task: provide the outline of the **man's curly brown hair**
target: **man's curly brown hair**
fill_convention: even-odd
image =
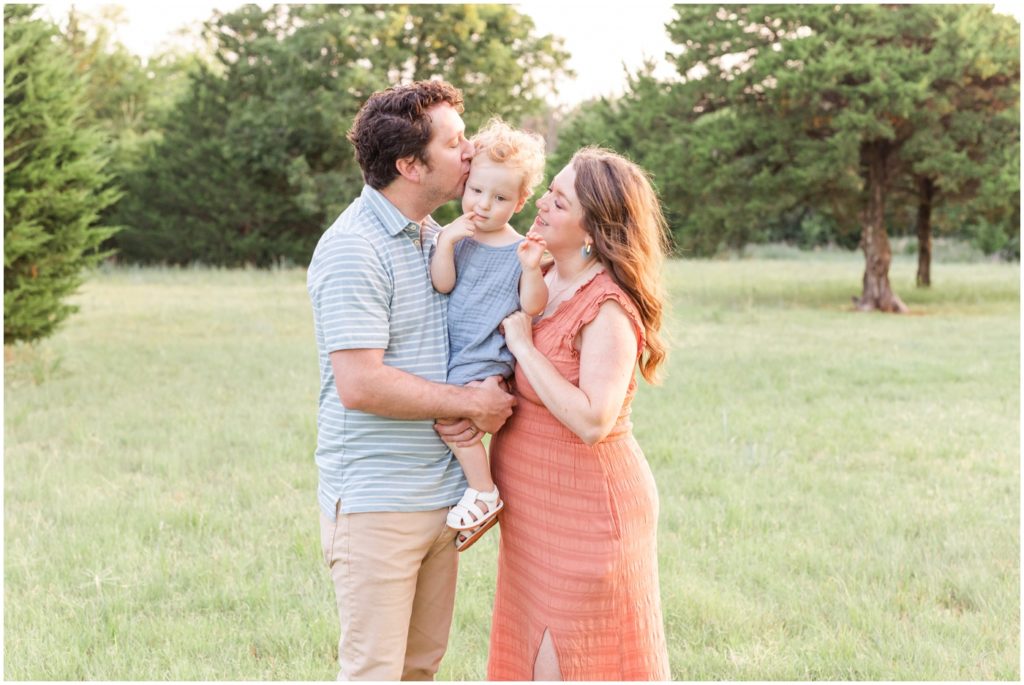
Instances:
[[[439,103],[448,103],[458,112],[463,112],[463,97],[461,91],[447,82],[436,80],[428,80],[399,85],[374,93],[361,107],[346,138],[355,146],[356,159],[362,171],[365,183],[378,191],[386,187],[399,175],[395,164],[400,158],[412,157],[428,165],[427,148],[432,133],[431,121],[425,110]]]

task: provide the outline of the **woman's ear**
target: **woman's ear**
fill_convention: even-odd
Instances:
[[[422,163],[413,156],[410,156],[396,160],[396,168],[399,174],[404,178],[414,183],[419,183],[421,176]]]

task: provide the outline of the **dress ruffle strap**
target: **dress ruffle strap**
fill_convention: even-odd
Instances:
[[[569,314],[575,317],[575,322],[571,325],[566,337],[566,347],[570,350],[574,359],[578,359],[579,353],[574,344],[576,338],[585,326],[593,322],[603,304],[610,300],[617,302],[624,310],[632,325],[637,341],[636,357],[638,361],[645,347],[645,335],[641,317],[637,308],[630,297],[618,286],[606,272],[602,272],[589,282],[575,298],[579,302]]]

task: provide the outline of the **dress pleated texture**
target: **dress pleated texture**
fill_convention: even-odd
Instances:
[[[501,517],[497,583],[487,675],[490,680],[530,680],[542,636],[549,630],[564,680],[666,680],[670,678],[659,591],[656,540],[658,497],[652,473],[632,433],[629,408],[637,386],[633,379],[614,429],[599,445],[587,446],[545,408],[518,367],[515,376],[516,407],[513,415],[491,441],[492,472],[506,505]],[[643,328],[635,305],[605,272],[600,272],[550,316],[533,325],[534,344],[572,384],[579,385],[579,356],[572,343],[582,327],[594,319],[602,303],[612,298],[626,309],[638,338],[637,358],[643,348]]]

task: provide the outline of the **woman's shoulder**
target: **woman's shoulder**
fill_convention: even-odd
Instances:
[[[590,285],[588,296],[589,304],[594,305],[598,308],[606,302],[614,301],[621,305],[631,315],[639,312],[632,298],[617,282],[608,270],[604,269],[597,274]]]
[[[637,307],[630,295],[617,283],[612,275],[605,269],[598,273],[585,287],[582,292],[575,322],[571,329],[573,338],[597,318],[605,307],[613,308],[617,305],[625,314],[630,323],[637,338],[639,348],[642,349],[645,339],[641,316]]]

